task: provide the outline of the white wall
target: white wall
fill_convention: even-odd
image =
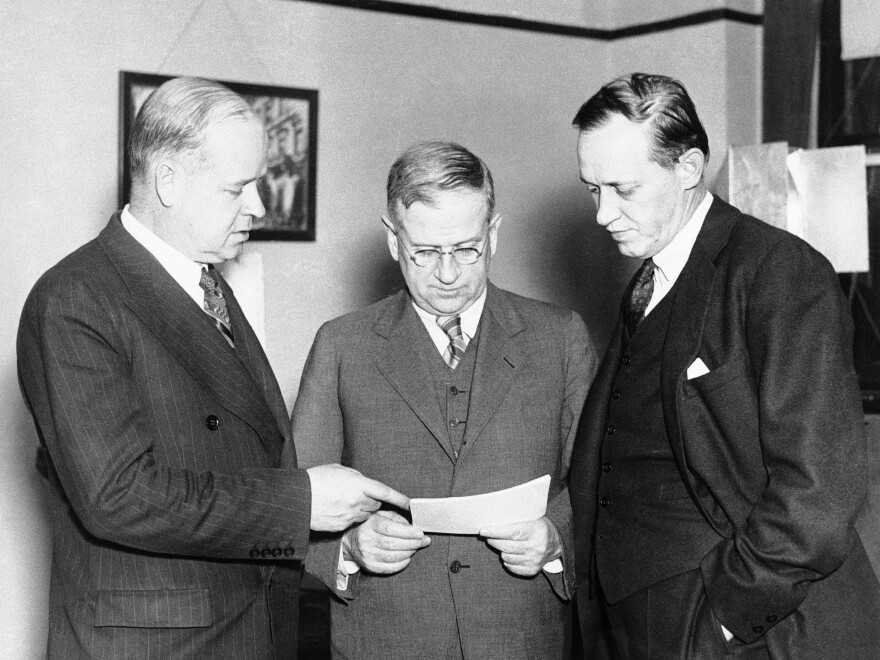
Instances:
[[[592,208],[576,173],[575,134],[569,123],[581,103],[611,76],[636,67],[681,76],[694,95],[718,155],[727,140],[746,141],[758,135],[757,28],[718,23],[612,43],[420,19],[281,0],[178,0],[97,2],[21,0],[3,3],[0,21],[0,120],[3,126],[0,195],[5,281],[0,300],[0,519],[0,658],[40,658],[45,645],[49,536],[41,502],[42,483],[34,468],[36,439],[16,383],[14,339],[23,298],[41,272],[98,232],[117,205],[118,70],[200,75],[224,79],[320,89],[317,242],[250,244],[262,254],[265,268],[268,351],[288,403],[292,404],[308,345],[321,322],[384,296],[401,284],[394,265],[386,253],[380,225],[385,174],[395,156],[412,141],[429,138],[457,139],[484,158],[495,173],[500,211],[506,216],[492,278],[503,287],[578,309],[586,319],[601,349],[607,340],[622,286],[632,269],[592,221]]]

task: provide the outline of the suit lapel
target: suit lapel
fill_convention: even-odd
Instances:
[[[480,325],[480,335],[473,376],[464,441],[459,461],[466,456],[497,409],[515,379],[528,362],[528,356],[522,332],[525,328],[522,318],[503,292],[489,283],[486,302]]]
[[[713,201],[687,262],[671,293],[674,297],[661,363],[661,394],[667,429],[673,453],[680,466],[686,466],[682,433],[680,429],[677,392],[689,365],[696,359],[701,343],[710,297],[714,286],[717,270],[715,261],[720,251],[726,244],[736,218],[736,211],[717,197]],[[692,486],[686,478],[689,490]]]
[[[432,385],[432,376],[426,368],[419,348],[422,336],[426,331],[411,304],[407,290],[403,290],[397,295],[396,304],[392,305],[387,314],[374,324],[373,331],[387,340],[387,344],[376,356],[377,367],[429,431],[453,461],[454,456],[443,416],[437,401],[435,389]]]
[[[98,238],[128,288],[130,295],[124,302],[155,335],[162,344],[221,405],[250,425],[259,435],[267,451],[276,463],[280,456],[282,433],[278,427],[275,415],[269,410],[265,397],[236,351],[232,349],[207,315],[201,312],[186,293],[153,256],[123,228],[117,213]],[[233,332],[242,334],[249,349],[252,332],[235,302],[233,307]],[[224,291],[231,293],[227,285]]]

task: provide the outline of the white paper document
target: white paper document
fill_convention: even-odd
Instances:
[[[548,492],[551,479],[548,474],[531,481],[503,490],[471,496],[442,498],[414,498],[410,500],[410,509],[414,526],[426,532],[468,535],[476,535],[482,528],[492,525],[508,524],[536,520],[546,513]]]

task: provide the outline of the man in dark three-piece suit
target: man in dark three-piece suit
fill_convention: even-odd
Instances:
[[[408,499],[350,469],[331,465],[307,471],[281,465],[282,451],[289,451],[287,409],[265,354],[230,289],[212,265],[239,255],[253,219],[265,213],[255,188],[266,167],[266,140],[262,125],[244,100],[214,82],[185,77],[165,83],[146,101],[135,122],[131,143],[132,185],[131,204],[113,216],[100,235],[49,270],[34,287],[24,307],[18,337],[19,379],[47,458],[51,485],[50,509],[53,534],[48,656],[65,660],[77,658],[295,658],[298,588],[310,529],[333,531],[365,519],[382,499],[406,508]]]
[[[397,658],[495,660],[569,657],[569,600],[573,583],[570,504],[567,490],[568,464],[578,418],[597,360],[583,322],[575,313],[506,292],[488,283],[488,267],[496,246],[500,216],[495,215],[492,176],[482,161],[458,144],[437,142],[412,146],[394,163],[388,178],[388,212],[384,219],[390,253],[399,264],[408,288],[369,307],[326,323],[319,331],[309,356],[292,419],[292,433],[302,465],[340,461],[413,497],[437,498],[478,494],[503,489],[549,474],[551,483],[546,517],[526,523],[483,528],[478,535],[424,535],[396,511],[381,510],[344,533],[314,537],[306,568],[324,579],[332,591],[332,641],[334,657],[358,660]]]
[[[684,86],[668,77],[635,74],[613,80],[583,105],[577,115],[579,170],[597,205],[597,222],[609,231],[623,254],[644,261],[624,296],[620,319],[585,405],[572,460],[571,489],[578,568],[578,600],[587,654],[604,646],[599,620],[608,628],[614,658],[684,658],[863,659],[880,657],[880,604],[875,555],[869,557],[865,548],[878,548],[877,518],[864,515],[867,465],[864,423],[852,361],[850,313],[829,261],[802,240],[744,214],[705,191],[702,172],[709,152],[707,137]]]

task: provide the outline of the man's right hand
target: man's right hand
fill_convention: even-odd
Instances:
[[[405,518],[394,512],[383,510],[373,514],[364,522],[346,532],[343,537],[344,558],[355,561],[362,569],[378,574],[392,574],[400,571],[408,565],[416,551],[429,545],[431,541],[424,533],[408,523]]]
[[[354,524],[367,520],[372,512],[377,510],[383,501],[403,509],[409,509],[409,498],[382,483],[366,477],[356,470],[337,464],[328,464],[307,469],[311,484],[311,529],[317,531],[342,531]]]

